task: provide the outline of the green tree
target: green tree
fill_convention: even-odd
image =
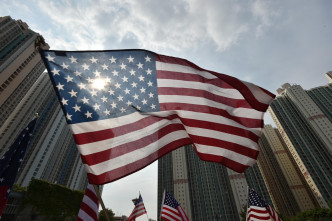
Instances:
[[[246,221],[247,206],[248,205],[243,204],[245,205],[242,205],[242,208],[240,213],[241,221]]]
[[[332,198],[330,201],[330,207],[329,209],[323,208],[317,208],[310,210],[301,212],[296,214],[296,216],[292,217],[288,217],[281,220],[286,221],[327,221],[332,220]]]
[[[31,206],[32,208],[32,214],[36,216],[43,216],[47,218],[47,220],[54,221],[72,220],[76,220],[76,219],[84,194],[82,191],[72,190],[64,186],[56,184],[52,184],[46,181],[36,179],[31,181],[25,193],[24,198],[22,204],[22,209]]]
[[[109,221],[114,221],[115,219],[114,220],[114,215],[115,215],[111,209],[105,208],[107,209],[105,209],[109,219]],[[99,221],[107,221],[104,210],[100,210],[102,211],[99,211]]]

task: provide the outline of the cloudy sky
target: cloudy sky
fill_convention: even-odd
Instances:
[[[250,0],[246,1],[238,0],[170,0],[166,1],[158,0],[113,0],[53,0],[0,0],[0,16],[8,15],[15,19],[21,19],[29,25],[31,29],[41,34],[52,49],[62,50],[87,50],[130,49],[138,48],[147,49],[162,54],[184,58],[193,62],[203,68],[231,75],[256,84],[275,93],[276,89],[286,82],[293,84],[299,84],[306,89],[326,84],[325,72],[332,70],[332,1],[328,0],[305,1],[301,0]],[[118,215],[129,215],[133,207],[131,200],[141,192],[150,218],[156,219],[157,211],[160,207],[157,203],[157,162],[130,176],[104,186],[103,199],[107,207],[112,209]],[[267,113],[266,118],[266,123],[273,123]],[[148,220],[146,216],[139,220]]]

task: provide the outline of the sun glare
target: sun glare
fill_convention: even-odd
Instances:
[[[106,80],[102,79],[95,79],[93,82],[92,87],[99,90],[105,89],[104,88],[106,84]]]

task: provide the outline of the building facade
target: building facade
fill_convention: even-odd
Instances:
[[[49,49],[42,36],[29,29],[27,24],[19,20],[15,20],[8,16],[5,17],[0,17],[0,132],[0,157],[5,153],[21,131],[33,118],[36,112],[40,116],[37,121],[33,138],[30,143],[25,157],[17,177],[16,183],[24,187],[28,186],[31,179],[42,179],[54,183],[61,184],[73,189],[85,190],[87,179],[81,160],[68,127],[66,121],[47,73],[44,73],[45,67],[39,54],[39,49]]]
[[[332,83],[325,86],[318,87],[308,90],[304,90],[300,85],[291,85],[286,82],[277,92],[279,96],[274,100],[270,106],[269,111],[278,128],[280,134],[286,145],[287,150],[290,154],[291,160],[295,162],[296,168],[308,187],[311,193],[308,197],[312,194],[320,207],[328,209],[329,201],[332,197],[332,116]],[[298,191],[303,191],[305,188],[296,184],[298,181],[293,181],[292,187]],[[329,73],[326,76],[331,80]]]
[[[0,156],[13,142],[22,129],[31,121],[35,113],[40,111],[43,108],[39,105],[33,106],[29,105],[31,102],[31,89],[45,69],[44,65],[38,52],[38,48],[49,48],[40,35],[30,30],[24,22],[11,19],[9,16],[0,18],[0,105]],[[23,108],[25,108],[23,113],[22,114]]]
[[[272,206],[273,204],[264,179],[260,168],[258,165],[258,163],[256,163],[256,164],[249,168],[244,172],[246,179],[247,183],[249,187],[254,189],[268,204]],[[257,158],[260,158],[260,154],[259,157]]]
[[[263,136],[259,144],[262,150],[261,158],[265,160],[259,160],[259,164],[264,161],[265,163],[261,165],[264,177],[266,177],[267,185],[276,204],[282,213],[289,216],[295,215],[297,212],[309,210],[319,206],[315,198],[297,166],[290,153],[278,130],[270,125],[265,125]],[[268,171],[273,169],[263,170],[268,167],[272,166],[278,176],[274,178]],[[282,190],[283,195],[279,193]]]
[[[158,205],[161,205],[162,196],[164,189],[174,195],[177,200],[185,211],[191,221],[207,220],[230,220],[234,221],[239,220],[239,213],[233,195],[232,187],[229,179],[227,169],[223,166],[217,163],[209,162],[200,160],[193,147],[190,145],[178,149],[166,155],[158,160]],[[160,215],[160,211],[158,211],[158,218]]]

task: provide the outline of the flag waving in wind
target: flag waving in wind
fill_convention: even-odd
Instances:
[[[249,188],[248,202],[247,215],[247,221],[257,221],[261,220],[268,221],[282,221],[279,216],[272,207],[265,202],[254,190]]]
[[[263,116],[274,96],[269,92],[257,86],[220,73],[205,70],[186,60],[157,54],[146,50],[120,50],[116,51],[88,51],[84,52],[76,51],[40,51],[51,78],[86,169],[90,184],[104,184],[121,178],[143,168],[169,152],[185,145],[193,144],[197,153],[201,159],[221,163],[238,172],[242,172],[255,163],[258,153],[258,141],[263,125]]]
[[[25,155],[26,151],[36,123],[37,119],[36,118],[30,122],[27,127],[23,130],[9,149],[5,154],[0,160],[0,218],[5,208],[8,200],[9,194],[14,183],[21,164]]]
[[[164,192],[161,210],[161,219],[169,221],[189,221],[189,220],[185,212],[180,205],[172,195],[165,191]]]
[[[143,200],[140,194],[139,197],[131,214],[127,220],[128,221],[135,221],[136,218],[142,215],[147,213],[144,205]]]
[[[98,221],[98,215],[99,201],[93,185],[89,184],[88,184],[86,188],[85,194],[83,198],[81,206],[77,217],[77,221]]]

